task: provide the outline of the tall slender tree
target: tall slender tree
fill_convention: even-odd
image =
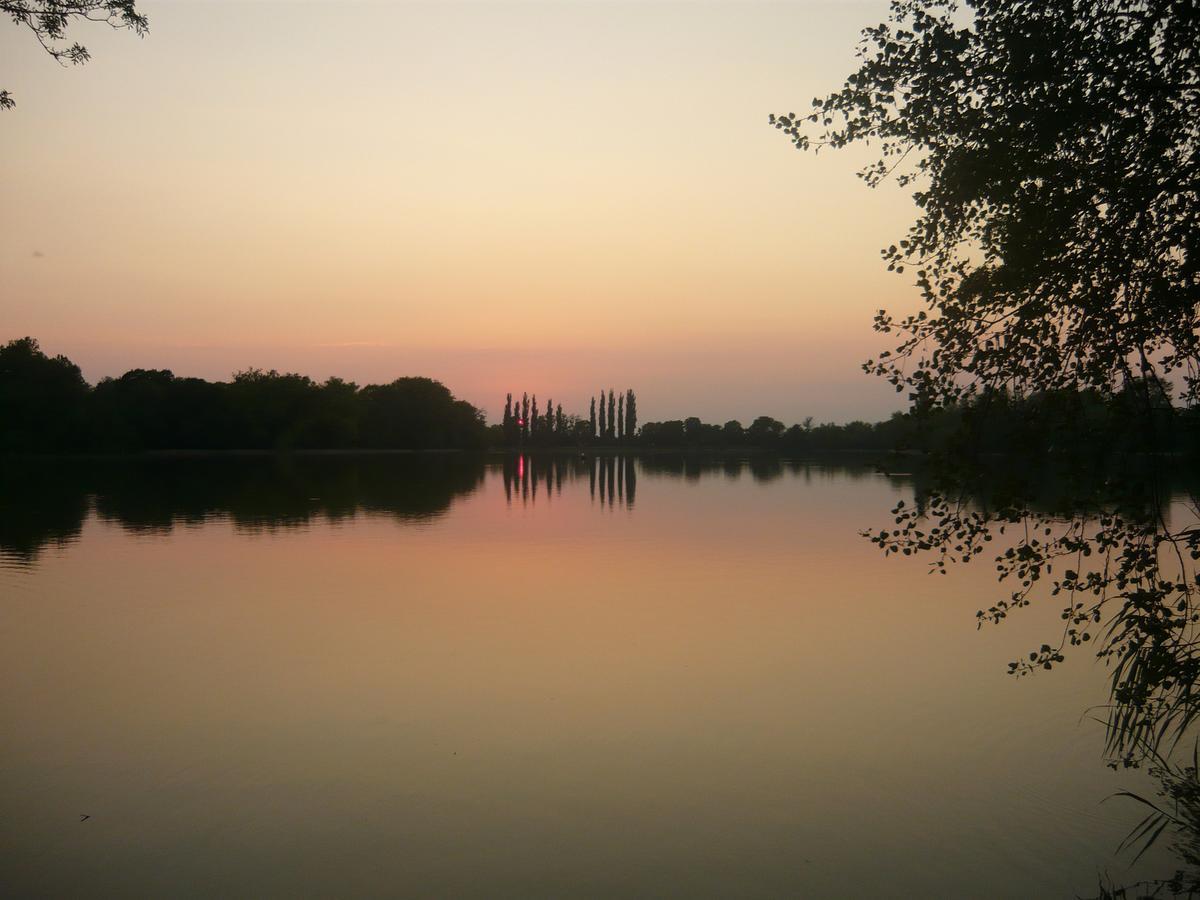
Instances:
[[[598,436],[602,439],[607,437],[607,423],[605,411],[604,393],[602,390],[600,393],[598,430]]]
[[[627,438],[635,435],[637,426],[636,399],[635,395],[632,389],[628,389],[625,407],[625,434]]]
[[[552,399],[548,399],[546,407],[544,424],[546,432],[552,434],[554,430],[554,417],[553,413],[554,409],[554,405]]]
[[[589,420],[589,435],[593,438],[595,438],[597,433],[597,422],[596,401],[594,396],[591,398]]]
[[[565,420],[563,409],[561,403],[557,405],[555,415],[556,420],[555,427],[556,433],[561,436],[564,432]]]
[[[614,393],[611,388],[608,393],[608,401],[607,405],[608,419],[608,428],[606,432],[606,436],[609,440],[613,438],[615,429],[615,402]]]
[[[621,440],[624,434],[624,402],[625,398],[623,394],[618,396],[618,402],[616,424],[616,436],[618,440]]]
[[[520,424],[520,435],[523,440],[529,436],[529,398],[527,393],[523,393],[521,408]]]
[[[502,425],[502,432],[506,442],[511,442],[513,437],[512,432],[512,393],[506,394],[506,402],[504,410]]]
[[[530,431],[531,435],[536,435],[539,429],[539,412],[536,394],[532,395],[532,406],[530,422]]]

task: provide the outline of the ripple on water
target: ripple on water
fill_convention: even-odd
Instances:
[[[26,591],[30,589],[28,576],[32,575],[48,555],[56,555],[66,552],[70,547],[78,542],[78,536],[71,536],[27,551],[10,548],[0,547],[0,591]]]

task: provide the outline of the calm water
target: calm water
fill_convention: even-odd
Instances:
[[[1104,768],[1101,729],[1082,714],[1106,696],[1105,672],[1079,653],[1062,670],[1018,682],[1005,674],[1007,662],[1062,630],[1054,602],[1023,611],[1001,627],[975,631],[974,611],[1001,595],[987,563],[938,579],[914,559],[883,558],[856,530],[883,521],[894,500],[912,494],[906,479],[860,470],[768,461],[542,460],[390,457],[173,461],[5,470],[0,488],[0,809],[0,891],[7,896],[643,896],[1068,897],[1095,892],[1101,870],[1121,881],[1174,870],[1162,853],[1131,870],[1112,851],[1139,815],[1136,807],[1102,798],[1123,787],[1153,792],[1143,775]]]

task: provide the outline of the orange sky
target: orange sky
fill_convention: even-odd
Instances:
[[[854,175],[863,153],[801,155],[767,124],[767,113],[803,109],[850,71],[857,29],[881,19],[887,2],[654,3],[142,2],[152,22],[146,40],[89,26],[74,33],[94,54],[87,67],[61,70],[18,28],[0,24],[0,84],[14,93],[19,106],[0,115],[0,340],[30,334],[79,362],[90,380],[140,365],[217,379],[251,365],[378,382],[406,374],[431,375],[496,417],[506,390],[530,390],[581,411],[598,387],[636,388],[642,417],[829,419],[884,416],[900,403],[888,387],[861,374],[858,364],[887,344],[869,328],[874,309],[914,307],[912,283],[885,271],[877,251],[901,236],[914,213],[909,196],[895,187],[871,192]]]

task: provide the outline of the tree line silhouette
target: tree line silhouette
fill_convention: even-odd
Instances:
[[[999,388],[956,402],[895,414],[882,422],[815,423],[812,417],[790,427],[770,416],[759,416],[747,427],[737,420],[711,425],[696,417],[639,424],[635,392],[602,391],[591,399],[587,417],[565,413],[561,403],[540,404],[536,395],[507,396],[501,424],[486,426],[483,411],[457,398],[437,380],[413,377],[362,387],[335,377],[320,384],[303,375],[248,369],[224,383],[178,377],[168,370],[135,369],[90,387],[75,364],[64,356],[48,357],[31,337],[0,345],[0,452],[126,452],[180,450],[388,449],[583,448],[617,447],[659,450],[760,450],[795,455],[849,451],[951,452],[970,433],[973,452],[1018,453],[1033,451],[1065,452],[1098,444],[1141,452],[1200,452],[1200,407],[1173,407],[1161,385],[1133,382],[1112,395],[1092,389],[1045,390],[1021,395]],[[1155,429],[1145,429],[1146,396],[1154,398]]]
[[[134,369],[117,378],[104,378],[92,388],[84,379],[78,366],[64,356],[46,356],[34,339],[26,337],[0,347],[0,452],[128,452],[160,450],[405,449],[479,448],[486,444],[487,431],[482,412],[454,396],[441,382],[419,377],[400,378],[388,384],[360,386],[335,377],[320,384],[303,375],[250,369],[237,373],[228,383],[178,377],[168,370]]]
[[[1019,395],[1003,389],[985,391],[976,396],[933,408],[915,408],[878,422],[854,421],[844,424],[816,424],[811,417],[789,427],[769,416],[759,416],[747,428],[735,419],[721,425],[705,423],[698,418],[645,423],[639,431],[634,445],[649,448],[722,450],[747,449],[775,451],[789,455],[855,451],[889,452],[1026,454],[1075,452],[1099,445],[1135,452],[1200,454],[1200,406],[1173,407],[1165,400],[1156,406],[1157,428],[1147,431],[1144,418],[1133,414],[1144,402],[1145,386],[1134,382],[1110,396],[1095,390],[1048,390]]]

